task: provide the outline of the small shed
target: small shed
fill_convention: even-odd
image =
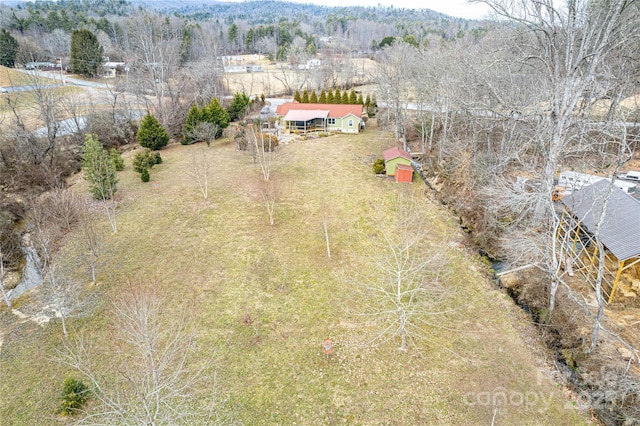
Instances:
[[[383,158],[385,163],[386,175],[389,176],[395,176],[397,167],[400,163],[401,164],[411,167],[412,162],[412,158],[410,154],[406,151],[398,147],[394,147],[387,150],[383,151]],[[411,168],[412,172],[414,170]]]
[[[404,164],[397,164],[396,169],[395,176],[395,183],[411,183],[413,179],[413,173],[414,171],[412,166],[408,166]]]

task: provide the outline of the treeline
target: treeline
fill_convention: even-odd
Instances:
[[[104,30],[109,27],[108,16],[126,16],[132,12],[131,3],[125,0],[61,0],[59,1],[44,1],[28,2],[24,6],[18,5],[12,12],[6,24],[7,28],[22,33],[31,29],[37,29],[49,32],[59,29],[69,32],[80,27],[89,26]]]

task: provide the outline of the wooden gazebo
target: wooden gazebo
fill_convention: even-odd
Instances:
[[[593,287],[597,274],[598,262],[597,246],[593,235],[607,199],[604,221],[600,229],[599,238],[606,250],[605,273],[603,277],[602,286],[607,301],[611,304],[618,289],[622,275],[627,270],[640,262],[640,201],[636,199],[610,183],[607,178],[581,189],[561,199],[564,208],[558,233],[559,242],[558,246],[564,258],[571,259],[575,268],[581,271]]]

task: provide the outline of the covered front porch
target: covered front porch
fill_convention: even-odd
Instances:
[[[307,111],[303,110],[290,110],[283,119],[285,131],[289,133],[295,133],[293,132],[303,133],[319,131],[326,131],[326,121],[329,111],[321,110],[311,110]]]

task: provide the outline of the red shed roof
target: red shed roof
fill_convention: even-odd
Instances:
[[[357,104],[353,105],[349,104],[319,104],[307,103],[291,102],[289,103],[285,103],[277,106],[276,110],[276,114],[282,116],[286,116],[290,110],[302,110],[306,111],[313,110],[319,110],[328,111],[328,118],[341,118],[351,114],[359,118],[362,117],[363,107],[361,104]]]
[[[410,161],[412,160],[412,158],[410,154],[406,151],[402,149],[397,147],[394,147],[387,150],[383,151],[383,159],[386,161],[399,157],[402,157]]]

